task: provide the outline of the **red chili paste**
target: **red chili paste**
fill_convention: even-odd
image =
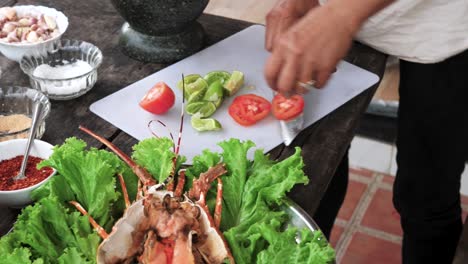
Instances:
[[[23,155],[15,157],[11,159],[0,161],[0,191],[7,191],[23,189],[34,185],[41,182],[53,173],[53,169],[49,167],[45,167],[40,170],[36,168],[37,164],[43,160],[43,159],[33,156],[29,156],[25,173],[26,177],[20,180],[13,180],[13,178],[19,173],[22,161],[23,161]]]

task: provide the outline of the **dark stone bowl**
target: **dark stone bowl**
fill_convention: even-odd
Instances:
[[[131,28],[144,34],[157,36],[168,35],[181,32],[196,20],[200,16],[210,0],[111,0],[112,3],[121,16],[128,22]]]

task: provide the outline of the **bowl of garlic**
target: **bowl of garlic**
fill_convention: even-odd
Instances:
[[[53,49],[54,45],[60,38],[67,29],[69,24],[68,19],[62,12],[52,8],[41,6],[24,5],[22,6],[4,7],[0,8],[0,52],[9,59],[19,62],[24,55],[35,55],[37,56],[45,54]]]

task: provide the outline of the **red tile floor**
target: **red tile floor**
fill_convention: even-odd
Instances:
[[[339,213],[332,232],[330,242],[336,250],[337,258],[337,263],[348,264],[387,263],[385,264],[401,263],[401,250],[402,232],[399,221],[399,215],[394,208],[392,202],[392,194],[393,176],[387,175],[358,168],[351,168],[348,190],[343,206]],[[462,204],[464,219],[468,213],[468,196],[462,196]]]

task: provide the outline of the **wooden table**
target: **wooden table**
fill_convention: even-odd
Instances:
[[[78,130],[78,125],[84,125],[107,138],[128,153],[137,141],[120,130],[89,111],[90,104],[116,91],[161,69],[167,65],[143,63],[133,60],[122,54],[117,46],[119,31],[124,22],[108,1],[92,0],[83,1],[65,0],[58,1],[46,0],[21,0],[16,3],[50,6],[62,11],[69,17],[70,27],[63,37],[87,41],[96,45],[102,50],[104,59],[98,73],[100,77],[94,88],[84,96],[68,101],[52,101],[52,111],[46,122],[46,131],[42,139],[53,144],[61,144],[68,137],[75,136],[85,139],[92,146],[99,148],[104,146]],[[369,103],[377,87],[375,85],[313,125],[304,130],[290,147],[281,145],[271,151],[271,158],[282,159],[291,155],[295,146],[302,146],[306,173],[311,179],[308,186],[295,189],[290,196],[311,215],[313,215],[340,161],[352,139],[361,116]],[[206,46],[211,45],[251,25],[250,23],[211,15],[203,15],[199,20],[206,30]],[[385,55],[356,42],[346,58],[347,61],[370,71],[382,77],[386,61]],[[0,81],[1,85],[29,86],[28,79],[16,63],[0,56],[0,66],[4,74]],[[18,211],[0,207],[0,236],[8,231],[15,220]],[[17,2],[12,0],[3,0],[3,5]]]

